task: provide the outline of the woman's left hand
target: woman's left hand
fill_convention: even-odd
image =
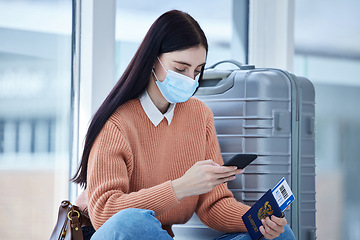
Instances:
[[[273,215],[270,220],[269,216],[262,220],[262,224],[263,224],[259,229],[266,239],[273,239],[279,236],[280,234],[284,232],[284,228],[287,224],[287,222],[285,218],[279,218]]]

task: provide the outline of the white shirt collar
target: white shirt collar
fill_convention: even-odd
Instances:
[[[167,119],[168,123],[169,126],[171,122],[174,114],[174,111],[176,103],[174,104],[170,104],[170,105],[166,113],[162,114],[153,102],[147,92],[147,90],[145,90],[143,94],[139,97],[140,102],[146,114],[155,127],[162,121],[164,117]]]

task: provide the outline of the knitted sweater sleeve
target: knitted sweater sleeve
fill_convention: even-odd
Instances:
[[[250,207],[236,200],[231,192],[227,187],[227,183],[216,186],[212,191],[205,194],[200,195],[196,211],[197,214],[204,224],[212,228],[222,232],[247,232],[246,228],[242,220],[241,216],[245,214]],[[207,142],[206,159],[212,159],[222,166],[223,162],[217,137],[212,113],[211,113],[207,123],[206,136]]]
[[[179,203],[174,192],[170,181],[145,189],[129,193],[129,180],[131,177],[133,166],[133,156],[128,142],[118,128],[109,120],[104,126],[97,138],[92,148],[89,159],[87,176],[88,182],[87,190],[88,194],[89,214],[94,228],[97,229],[103,224],[112,216],[123,209],[130,208],[140,208],[153,210],[156,215],[160,215],[174,206]]]

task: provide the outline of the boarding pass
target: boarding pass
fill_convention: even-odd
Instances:
[[[272,189],[272,193],[279,206],[282,212],[283,211],[295,200],[295,198],[287,182],[284,177],[283,177],[276,186]]]

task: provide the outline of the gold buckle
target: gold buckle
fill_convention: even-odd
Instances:
[[[70,217],[70,213],[74,212],[77,213],[77,217],[80,218],[80,214],[79,211],[73,209],[72,211],[69,211],[67,216],[70,221],[72,220]]]

